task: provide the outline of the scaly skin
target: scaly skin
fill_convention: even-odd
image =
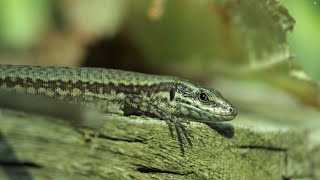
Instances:
[[[184,146],[186,141],[191,145],[192,132],[185,128],[184,123],[189,121],[206,122],[215,122],[226,121],[234,119],[237,113],[236,109],[217,91],[212,89],[206,89],[196,84],[180,78],[167,76],[155,75],[149,75],[141,73],[98,68],[47,67],[33,66],[9,65],[0,65],[0,87],[22,93],[43,95],[58,99],[72,103],[80,103],[99,108],[102,112],[117,113],[120,111],[125,114],[135,114],[137,113],[165,120],[169,126],[170,132],[173,137],[174,128],[176,130],[182,153],[184,152]]]

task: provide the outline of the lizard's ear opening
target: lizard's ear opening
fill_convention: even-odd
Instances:
[[[173,88],[171,88],[170,93],[170,101],[172,101],[174,99],[176,90]]]

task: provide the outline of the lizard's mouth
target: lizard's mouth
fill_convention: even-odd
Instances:
[[[234,119],[237,114],[236,110],[233,108],[232,107],[226,108],[220,109],[222,108],[214,108],[202,109],[198,107],[189,105],[190,104],[184,104],[183,102],[182,106],[188,110],[186,112],[182,112],[183,116],[190,118],[194,121],[203,122],[216,122],[229,121],[233,119]]]

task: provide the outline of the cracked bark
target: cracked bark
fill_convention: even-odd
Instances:
[[[221,124],[213,123],[209,124],[191,123],[189,127],[194,132],[193,147],[186,147],[186,155],[182,156],[176,139],[172,139],[167,126],[164,122],[149,118],[132,116],[126,117],[115,115],[104,115],[104,125],[96,136],[96,131],[88,129],[77,129],[60,119],[34,115],[17,113],[10,111],[0,110],[0,166],[1,164],[0,179],[83,179],[148,179],[152,178],[169,179],[268,179],[320,178],[316,172],[319,165],[319,150],[320,144],[315,141],[310,149],[308,135],[302,127],[299,131],[286,127],[279,127],[273,124],[267,125],[260,125],[257,120],[242,116],[230,123]],[[249,119],[250,123],[245,123]]]
[[[240,145],[242,146],[237,146],[238,148],[243,149],[258,150],[265,150],[270,151],[281,152],[285,152],[288,150],[284,148],[269,147],[259,146],[244,145]]]

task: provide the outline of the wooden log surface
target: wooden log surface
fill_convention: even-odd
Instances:
[[[1,109],[0,114],[0,168],[0,179],[316,179],[320,178],[319,170],[320,162],[319,119],[306,120],[300,125],[294,127],[287,125],[286,121],[271,120],[266,117],[241,114],[233,121],[217,124],[206,124],[193,122],[187,127],[194,132],[193,147],[186,147],[186,152],[182,156],[177,140],[171,138],[167,125],[162,121],[146,117],[130,116],[126,117],[118,115],[103,115],[104,126],[98,132],[93,130],[75,128],[61,119]]]

